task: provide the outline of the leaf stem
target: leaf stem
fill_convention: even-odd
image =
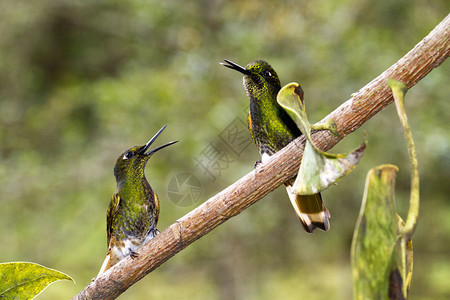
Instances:
[[[408,89],[405,84],[399,81],[390,78],[386,81],[392,90],[398,115],[400,119],[408,145],[407,144],[410,159],[411,179],[410,205],[405,225],[402,231],[402,234],[406,242],[410,239],[416,229],[419,212],[419,179],[418,164],[415,145],[413,139],[410,126],[407,117],[404,106],[404,96]]]

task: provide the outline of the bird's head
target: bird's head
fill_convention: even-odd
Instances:
[[[131,179],[131,177],[139,179],[144,177],[144,170],[147,163],[150,157],[156,152],[160,150],[177,142],[178,141],[173,141],[150,150],[149,149],[158,136],[160,135],[167,125],[165,125],[145,144],[141,146],[135,146],[129,149],[124,152],[117,158],[114,169],[114,174],[116,178],[117,184],[124,180]]]
[[[265,61],[261,60],[257,60],[247,64],[245,68],[229,60],[223,60],[226,62],[221,64],[226,67],[232,69],[244,74],[244,85],[246,89],[247,93],[250,97],[260,95],[266,93],[270,93],[271,98],[275,99],[278,92],[281,88],[281,84],[278,76],[274,69]]]

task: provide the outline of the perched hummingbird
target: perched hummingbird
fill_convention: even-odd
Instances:
[[[224,60],[226,63],[220,63],[224,66],[244,74],[243,81],[246,92],[250,99],[250,111],[248,117],[248,125],[252,139],[259,149],[263,163],[267,158],[283,148],[293,140],[302,134],[294,122],[285,111],[277,102],[277,95],[281,88],[281,84],[278,76],[274,69],[265,61],[259,60],[249,63],[245,68],[229,60]],[[329,212],[324,205],[320,194],[305,196],[299,196],[292,193],[292,187],[295,177],[285,183],[290,200],[302,224],[307,232],[312,233],[315,228],[319,228],[325,231],[329,230],[329,220],[330,216]]]
[[[148,151],[149,148],[167,125],[164,125],[145,145],[132,147],[124,152],[117,158],[114,169],[114,173],[117,184],[117,190],[112,196],[107,213],[107,243],[108,249],[106,257],[100,270],[99,275],[114,265],[129,254],[132,258],[139,256],[135,251],[143,244],[157,235],[159,232],[156,228],[158,220],[160,207],[156,193],[152,189],[145,176],[144,170],[149,159],[153,154],[159,150],[177,142],[173,141]]]

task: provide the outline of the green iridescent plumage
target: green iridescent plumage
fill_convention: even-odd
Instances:
[[[229,60],[225,60],[224,66],[244,74],[244,86],[249,97],[250,101],[250,110],[248,120],[249,129],[253,140],[259,149],[263,161],[269,156],[282,149],[293,140],[302,134],[298,127],[281,106],[277,102],[277,95],[281,88],[281,84],[278,76],[274,69],[265,61],[259,60],[249,63],[245,68]],[[291,202],[302,224],[307,232],[312,232],[315,228],[319,228],[325,231],[329,229],[329,222],[330,214],[323,204],[320,194],[305,196],[298,196],[294,194],[292,188],[295,178],[293,178],[285,183]]]
[[[127,255],[136,256],[135,250],[148,240],[154,237],[159,232],[156,228],[159,215],[159,203],[158,198],[148,182],[145,176],[144,170],[149,159],[153,154],[159,150],[175,143],[176,140],[158,147],[147,152],[149,148],[166,126],[163,126],[146,145],[132,147],[124,152],[117,158],[114,169],[114,173],[117,184],[117,190],[112,196],[107,213],[107,242],[108,250],[107,255],[100,271],[99,275],[111,267]]]
[[[251,74],[261,74],[257,76],[244,76],[244,83],[247,93],[250,99],[249,126],[253,140],[260,150],[261,154],[265,153],[271,155],[280,150],[295,138],[302,134],[296,125],[283,109],[279,106],[276,100],[277,93],[281,88],[281,83],[276,73],[268,63],[263,61],[256,61],[247,65],[246,68]]]

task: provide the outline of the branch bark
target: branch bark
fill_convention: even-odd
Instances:
[[[115,299],[132,285],[189,245],[232,217],[237,215],[295,175],[298,171],[303,151],[305,138],[301,136],[273,156],[265,164],[260,164],[257,168],[180,219],[166,229],[139,249],[139,257],[134,260],[128,257],[124,259],[112,268],[93,281],[73,299]],[[393,101],[392,94],[386,83],[386,78],[393,78],[403,82],[410,88],[446,60],[450,53],[449,37],[450,15],[449,15],[407,54],[388,69],[361,89],[320,122],[324,122],[330,118],[334,119],[340,136],[336,137],[327,131],[321,131],[313,134],[313,140],[323,151],[331,148],[347,135],[354,131]]]

